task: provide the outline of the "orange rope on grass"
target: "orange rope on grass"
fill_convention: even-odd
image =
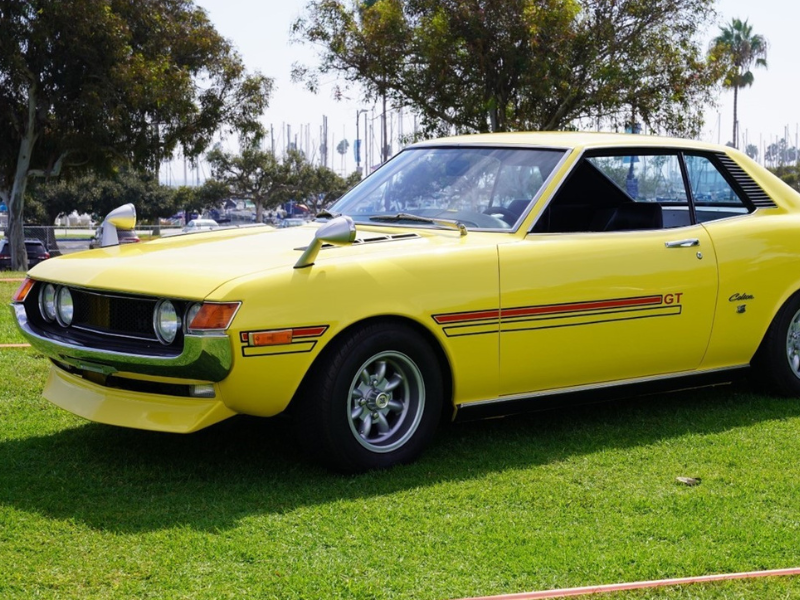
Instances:
[[[607,593],[639,589],[672,586],[719,581],[793,575],[800,575],[800,568],[787,568],[783,569],[714,575],[646,581],[605,585],[558,589],[552,590],[529,592],[461,599],[462,600],[538,600]]]

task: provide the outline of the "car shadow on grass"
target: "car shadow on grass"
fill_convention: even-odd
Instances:
[[[84,423],[51,435],[0,442],[0,503],[53,518],[78,521],[102,531],[135,532],[185,526],[201,530],[225,530],[250,515],[281,514],[303,507],[343,500],[369,498],[446,482],[471,480],[493,472],[534,467],[606,450],[644,446],[687,435],[707,435],[771,420],[781,420],[800,416],[800,401],[760,395],[741,384],[547,411],[443,427],[432,446],[416,464],[355,476],[342,476],[324,470],[299,455],[287,420],[238,417],[187,437]]]

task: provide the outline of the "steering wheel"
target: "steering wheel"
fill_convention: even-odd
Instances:
[[[483,210],[483,213],[492,216],[498,217],[508,224],[509,226],[513,226],[519,218],[519,215],[501,206],[491,206]]]

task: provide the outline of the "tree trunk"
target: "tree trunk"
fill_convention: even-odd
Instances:
[[[489,109],[490,132],[498,132],[499,128],[498,117],[498,113],[496,103],[491,103]]]
[[[734,92],[733,115],[733,133],[732,144],[734,148],[738,148],[738,116],[737,112],[738,106],[738,86],[734,84]]]
[[[28,262],[24,239],[23,216],[24,198],[33,150],[37,137],[35,129],[35,124],[37,97],[37,89],[35,84],[31,84],[28,90],[28,116],[20,146],[15,174],[8,206],[9,214],[9,242],[11,258],[11,269],[21,271],[28,271]]]

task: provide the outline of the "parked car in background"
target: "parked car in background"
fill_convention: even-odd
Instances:
[[[300,226],[304,225],[307,221],[301,218],[287,218],[289,217],[283,219],[278,222],[278,228],[284,228]]]
[[[211,231],[219,228],[219,224],[215,221],[211,219],[193,219],[181,230],[185,233],[189,233],[203,231]]]
[[[118,230],[117,233],[119,240],[121,244],[137,243],[141,241],[135,230]],[[93,238],[92,239],[89,244],[89,249],[99,248],[101,246],[100,242],[102,234],[102,228],[98,227]]]
[[[208,211],[207,217],[217,222],[219,224],[228,223],[232,222],[230,216],[225,212],[218,209],[213,208]]]
[[[490,134],[433,140],[408,147],[347,193],[311,226],[280,229],[261,226],[161,239],[143,244],[52,259],[34,267],[13,299],[13,310],[24,337],[53,363],[44,396],[62,408],[102,423],[169,432],[193,432],[237,414],[269,417],[286,412],[293,420],[300,448],[337,469],[355,472],[414,460],[431,440],[440,419],[465,419],[539,409],[568,401],[594,401],[612,392],[627,395],[716,383],[755,372],[779,394],[800,398],[800,194],[738,150],[699,142],[648,136],[563,132]],[[114,226],[131,226],[125,215],[107,221]]]
[[[29,268],[41,262],[50,258],[50,254],[43,241],[33,238],[29,239],[25,239],[25,244]],[[0,269],[7,270],[11,268],[11,256],[9,243],[7,239],[2,239],[0,242]]]

